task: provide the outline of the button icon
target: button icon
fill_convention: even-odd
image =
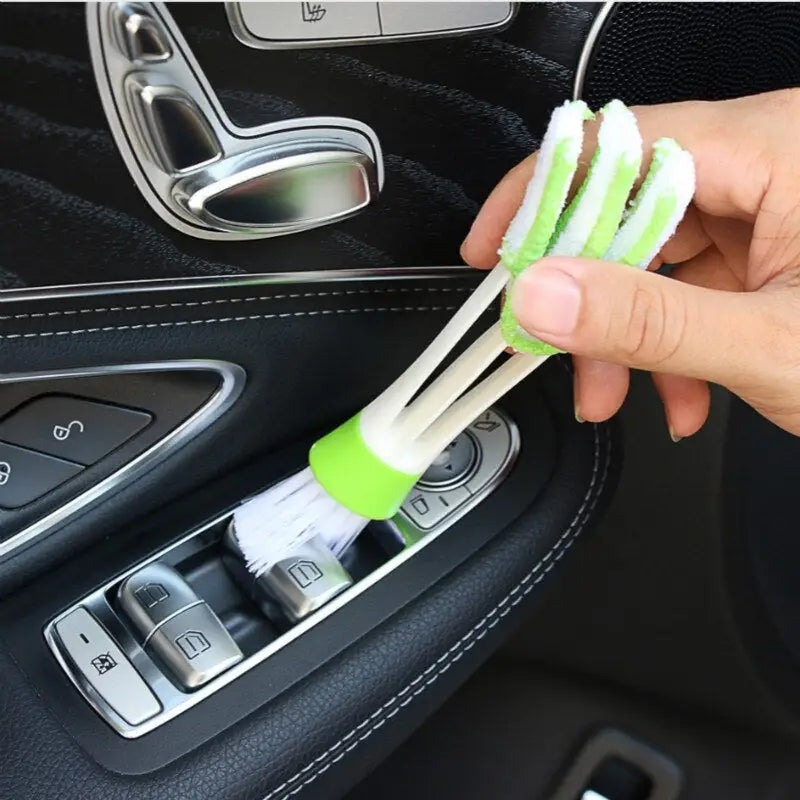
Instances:
[[[487,412],[484,418],[474,423],[473,426],[475,429],[487,432],[491,432],[500,427],[500,423],[492,418],[491,412]]]
[[[186,656],[189,661],[211,648],[211,644],[205,635],[200,631],[189,630],[179,636],[174,640],[176,644]]]
[[[426,499],[420,495],[416,498],[412,499],[411,504],[414,509],[418,514],[423,515],[429,513],[430,509],[428,503]]]
[[[302,589],[306,588],[316,581],[323,577],[323,573],[314,561],[304,559],[294,563],[287,571],[292,580]]]
[[[84,424],[78,420],[72,420],[67,426],[55,425],[53,429],[53,437],[58,441],[65,441],[70,437],[73,431],[80,433],[84,432]]]
[[[10,477],[12,472],[12,468],[9,463],[4,461],[0,461],[0,486],[5,485],[8,481]]]
[[[311,23],[315,23],[321,21],[328,11],[322,3],[302,2],[301,5],[301,15],[304,22]]]
[[[134,593],[141,604],[147,608],[151,608],[164,601],[170,597],[170,593],[160,583],[148,583],[136,589]]]
[[[112,657],[110,653],[102,653],[91,660],[91,664],[97,670],[98,676],[106,673],[117,666],[116,660]]]

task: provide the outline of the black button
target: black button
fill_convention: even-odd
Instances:
[[[82,471],[82,466],[0,442],[0,507],[9,508],[17,508],[31,502]]]
[[[152,418],[150,414],[86,400],[56,395],[37,398],[16,411],[0,423],[0,439],[57,456],[85,465],[90,465],[118,447],[149,424]]]

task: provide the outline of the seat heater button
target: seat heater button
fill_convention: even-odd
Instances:
[[[450,32],[498,26],[509,19],[512,13],[511,3],[504,2],[394,2],[390,0],[380,3],[381,22],[384,36],[407,35],[418,33]]]
[[[212,610],[204,602],[188,608],[165,622],[151,634],[147,649],[159,657],[183,686],[188,689],[198,688],[243,659],[241,650]]]
[[[114,450],[150,424],[152,416],[148,413],[92,401],[64,396],[52,395],[35,399],[13,412],[0,425],[0,439],[89,466]]]
[[[95,692],[121,717],[131,725],[138,725],[160,712],[161,704],[116,643],[87,610],[80,606],[54,625],[61,648]]]
[[[168,60],[172,54],[167,35],[158,21],[148,14],[140,5],[124,3],[116,3],[112,8],[119,48],[131,62],[158,62]]]
[[[288,42],[292,40],[318,40],[380,36],[381,32],[377,2],[241,2],[239,6],[242,22],[251,35],[259,39]]]
[[[0,507],[12,509],[21,507],[33,501],[84,470],[80,465],[0,442]]]
[[[188,607],[201,602],[199,598],[181,575],[171,567],[164,564],[157,563],[146,566],[127,578],[120,587],[118,594],[120,606],[145,639],[165,620]]]
[[[474,470],[478,460],[478,448],[476,442],[469,433],[464,432],[451,442],[440,455],[436,457],[431,465],[420,478],[419,485],[432,488],[443,488],[465,482]]]
[[[352,585],[351,577],[326,545],[320,539],[312,539],[275,564],[268,572],[258,578],[257,584],[277,600],[290,620],[296,622],[306,617]]]

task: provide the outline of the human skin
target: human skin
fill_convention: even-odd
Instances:
[[[800,435],[800,88],[725,101],[682,103],[634,107],[645,145],[645,164],[653,141],[662,136],[673,137],[694,156],[697,174],[696,195],[674,237],[666,244],[647,272],[612,263],[569,258],[545,258],[530,266],[515,283],[509,299],[522,326],[538,338],[573,354],[575,369],[575,409],[578,420],[602,421],[613,415],[623,403],[629,387],[629,368],[648,370],[663,401],[669,432],[674,441],[697,432],[707,418],[710,399],[708,382],[722,384],[784,430]],[[462,257],[472,266],[483,270],[495,266],[502,236],[520,202],[537,160],[535,153],[503,177],[484,204],[462,246]],[[588,125],[584,159],[591,156],[597,123]],[[669,277],[652,272],[665,263],[676,265]]]

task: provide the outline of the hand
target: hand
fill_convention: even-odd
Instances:
[[[602,422],[618,411],[628,391],[629,367],[650,370],[663,404],[673,440],[695,433],[707,419],[710,381],[724,385],[780,427],[800,435],[800,90],[793,89],[722,102],[691,102],[635,108],[646,150],[658,136],[672,136],[694,155],[697,172],[696,198],[677,232],[649,268],[677,264],[669,277],[606,262],[547,257],[528,268],[515,283],[510,301],[521,324],[534,336],[574,354],[576,418]],[[476,268],[494,267],[501,238],[521,199],[536,162],[535,153],[509,172],[488,197],[461,249],[464,260]],[[584,154],[593,153],[590,129]]]

